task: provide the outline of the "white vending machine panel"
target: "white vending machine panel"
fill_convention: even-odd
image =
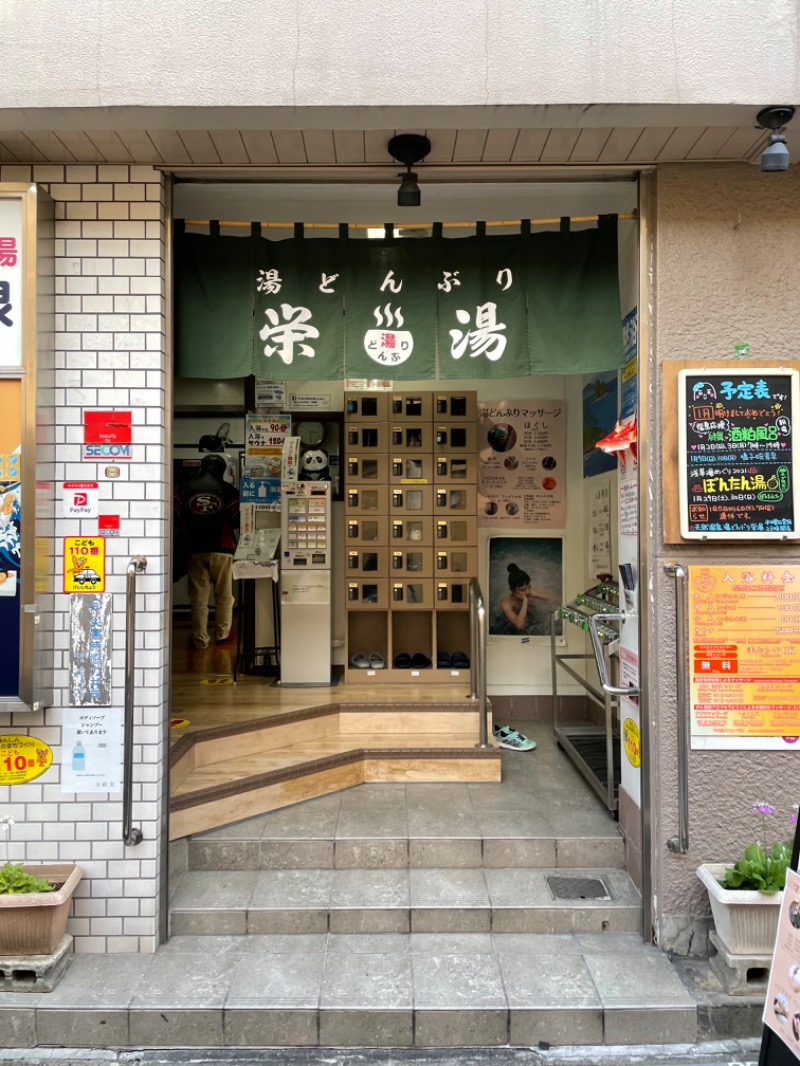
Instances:
[[[331,501],[331,482],[292,482],[283,484],[281,516],[282,529],[281,544],[281,565],[284,570],[301,569],[331,569],[330,507]]]

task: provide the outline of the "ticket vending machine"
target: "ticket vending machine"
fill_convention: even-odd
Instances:
[[[331,685],[331,642],[332,628],[331,605],[331,531],[330,527],[331,483],[313,482],[290,482],[282,484],[280,602],[281,608],[281,685],[308,686]]]

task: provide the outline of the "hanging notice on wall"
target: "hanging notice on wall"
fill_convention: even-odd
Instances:
[[[69,600],[70,608],[70,663],[69,678],[70,704],[74,706],[106,706],[111,703],[112,596],[109,592],[84,596],[71,596]]]
[[[592,480],[589,504],[590,527],[589,573],[595,575],[611,573],[611,496],[610,479],[606,477]]]
[[[478,525],[489,528],[539,528],[562,529],[566,523],[566,407],[563,402],[552,400],[501,401],[479,403],[478,472]]]
[[[638,487],[638,466],[631,455],[619,463],[619,470],[618,491],[619,533],[634,535],[638,533],[639,492]]]
[[[737,367],[726,369],[681,370],[678,375],[680,526],[683,538],[704,539],[798,539],[796,472],[799,465],[793,419],[800,408],[800,376],[794,369]]]
[[[115,793],[121,791],[121,772],[122,749],[121,740],[122,718],[120,709],[102,708],[63,708],[62,741],[61,793]]]
[[[692,566],[688,568],[690,703],[692,748],[710,748],[796,750],[800,732],[800,567],[761,560],[751,565]]]

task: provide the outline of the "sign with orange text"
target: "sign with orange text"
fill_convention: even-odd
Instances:
[[[751,564],[688,567],[689,660],[692,748],[800,748],[800,567],[761,561]]]
[[[63,588],[66,593],[105,592],[105,541],[103,537],[70,536],[64,538],[63,565],[64,584]]]

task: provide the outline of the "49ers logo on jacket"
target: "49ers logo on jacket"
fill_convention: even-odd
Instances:
[[[189,502],[189,508],[191,512],[200,515],[210,515],[222,510],[223,502],[217,495],[209,493],[202,493],[192,496]]]

